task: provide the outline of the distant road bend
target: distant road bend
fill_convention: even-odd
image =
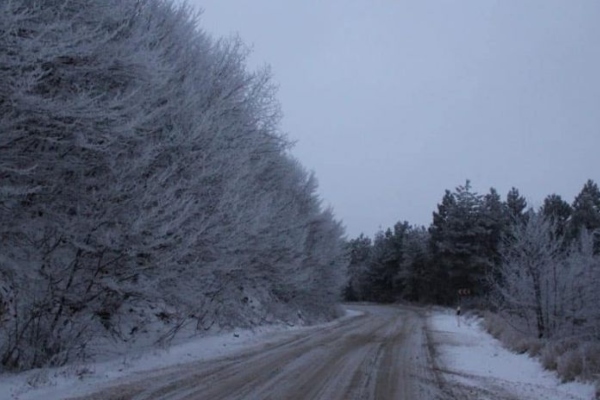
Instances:
[[[343,320],[337,323],[306,332],[293,334],[281,340],[222,359],[185,364],[153,372],[144,377],[114,386],[83,398],[96,400],[113,399],[201,399],[213,400],[224,399],[270,399],[277,400],[312,399],[335,400],[366,399],[390,400],[446,399],[454,397],[444,387],[436,368],[428,339],[425,309],[407,306],[354,305],[348,308],[363,311],[363,315]]]

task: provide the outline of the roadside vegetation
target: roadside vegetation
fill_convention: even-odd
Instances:
[[[434,214],[430,227],[412,226],[406,222],[397,223],[393,228],[380,232],[372,239],[363,235],[347,242],[350,257],[349,280],[344,293],[347,300],[386,302],[409,301],[478,310],[485,315],[485,325],[488,330],[514,351],[539,357],[546,368],[556,370],[563,380],[597,379],[600,374],[600,207],[600,191],[596,183],[589,179],[571,204],[556,194],[549,195],[539,209],[528,207],[525,199],[514,187],[503,200],[493,187],[485,196],[474,192],[468,182],[452,191],[446,191]]]
[[[342,227],[316,195],[317,181],[289,154],[290,142],[279,128],[280,111],[268,68],[250,72],[244,63],[249,51],[238,38],[215,39],[201,30],[198,17],[189,7],[166,0],[81,0],[16,0],[0,2],[0,372],[58,365],[94,356],[93,345],[100,340],[127,345],[152,332],[157,345],[165,344],[182,328],[197,332],[280,322],[305,323],[335,318],[345,271]]]

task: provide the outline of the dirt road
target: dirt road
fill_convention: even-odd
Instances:
[[[421,309],[409,307],[364,305],[350,308],[362,311],[362,315],[304,333],[298,333],[281,340],[263,345],[232,357],[204,362],[191,363],[156,371],[141,377],[84,398],[97,400],[104,399],[261,399],[286,400],[301,399],[345,400],[354,399],[446,399],[436,372],[427,341],[425,312]]]

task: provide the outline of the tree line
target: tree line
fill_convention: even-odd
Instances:
[[[571,204],[556,194],[548,195],[539,209],[528,207],[526,199],[513,187],[503,200],[494,188],[484,195],[474,192],[469,181],[452,191],[446,190],[429,227],[412,226],[407,222],[398,222],[393,227],[377,233],[373,239],[362,235],[347,242],[349,257],[349,280],[345,290],[346,300],[386,302],[405,301],[456,306],[466,300],[479,306],[500,312],[529,334],[544,338],[558,338],[571,336],[600,339],[600,313],[596,306],[600,301],[600,293],[597,289],[600,279],[600,191],[596,183],[589,179]],[[459,289],[466,289],[470,295],[467,299],[459,295]]]
[[[280,113],[268,67],[250,72],[244,63],[249,51],[238,38],[216,40],[201,29],[196,12],[163,0],[81,0],[12,0],[0,4],[0,369],[21,369],[60,364],[88,353],[90,341],[101,334],[122,341],[143,330],[133,314],[150,313],[177,326],[192,321],[199,331],[213,327],[249,326],[276,320],[332,318],[345,275],[343,229],[330,210],[323,208],[316,193],[317,181],[289,154],[290,142],[279,130]]]

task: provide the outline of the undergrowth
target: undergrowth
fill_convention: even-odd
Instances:
[[[540,360],[544,368],[555,371],[563,382],[579,380],[596,382],[596,399],[600,399],[600,342],[589,340],[578,340],[573,338],[553,339],[538,339],[527,332],[514,325],[498,314],[487,312],[484,316],[484,328],[507,348],[512,351],[521,354],[527,354]]]

